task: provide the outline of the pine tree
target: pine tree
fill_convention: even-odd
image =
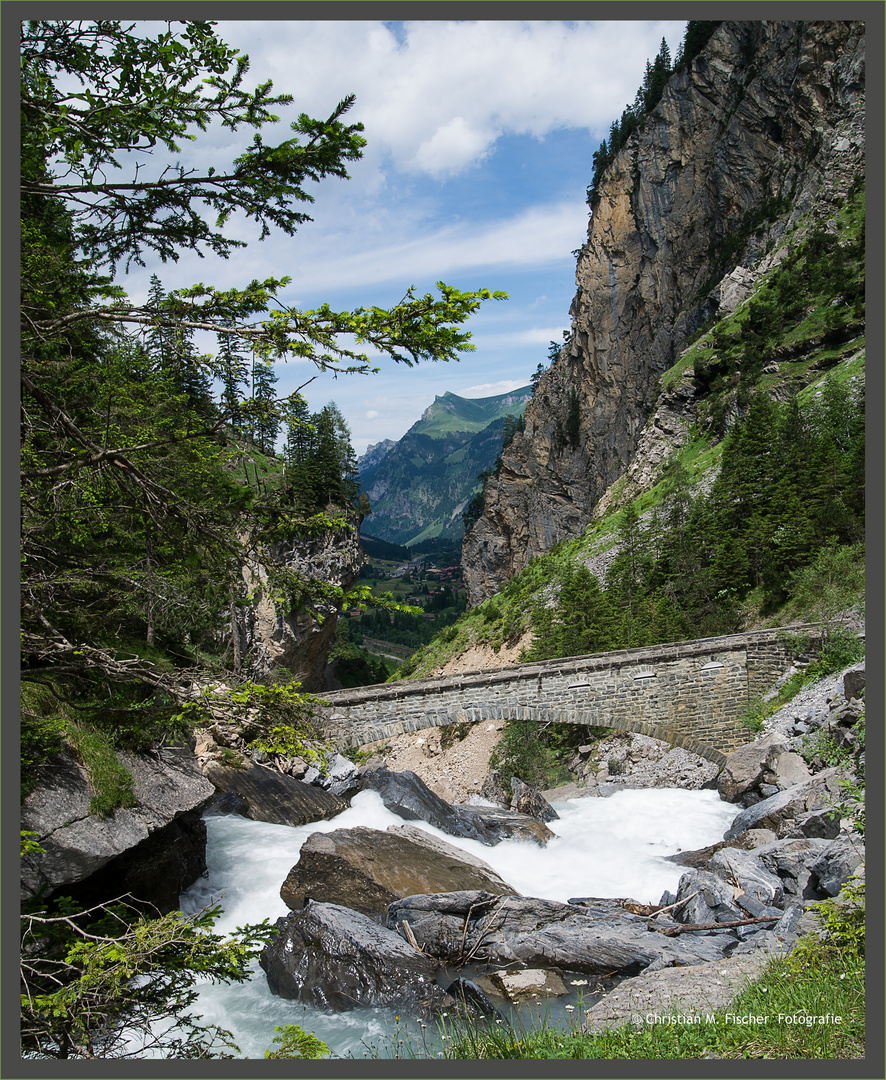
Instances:
[[[286,485],[292,502],[298,507],[311,511],[316,508],[315,494],[316,480],[314,475],[315,465],[316,432],[306,400],[299,393],[292,393],[283,405],[283,421],[285,428],[284,456]]]
[[[242,390],[246,388],[249,372],[247,361],[241,350],[232,341],[228,334],[217,334],[218,346],[217,363],[220,370],[219,374],[222,384],[222,403],[231,426],[239,432],[244,430],[245,419],[242,406],[243,400]]]
[[[275,407],[277,375],[271,362],[254,352],[252,363],[252,395],[250,416],[251,422],[251,439],[264,454],[273,454],[280,427],[280,421]]]
[[[618,529],[618,554],[611,564],[606,576],[606,590],[613,603],[621,613],[621,641],[628,646],[644,644],[645,635],[643,613],[643,601],[648,591],[653,562],[646,535],[640,524],[640,517],[636,504],[632,502],[625,506]]]

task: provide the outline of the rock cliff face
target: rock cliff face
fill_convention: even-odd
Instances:
[[[688,69],[673,75],[658,106],[615,158],[599,184],[587,241],[578,255],[571,338],[542,380],[526,411],[525,431],[513,439],[497,476],[486,483],[484,513],[464,539],[463,562],[470,604],[480,603],[552,544],[581,533],[607,489],[630,467],[644,438],[661,461],[683,436],[692,416],[691,386],[667,403],[658,401],[657,380],[677,359],[687,337],[710,319],[735,309],[762,273],[780,260],[782,243],[804,218],[827,219],[864,165],[864,24],[859,22],[796,22],[724,22]],[[647,420],[664,406],[664,421],[643,433]]]
[[[21,900],[70,894],[86,905],[106,902],[127,893],[164,911],[177,907],[179,892],[205,872],[205,826],[199,815],[215,789],[201,774],[191,750],[167,748],[148,754],[119,754],[120,761],[132,774],[136,806],[115,811],[104,819],[89,813],[91,787],[87,771],[66,751],[59,754],[48,771],[46,781],[22,803],[21,828],[33,832],[43,852],[23,856],[21,871]]]
[[[244,567],[244,575],[255,598],[241,622],[241,653],[247,660],[253,678],[265,676],[277,669],[285,669],[301,682],[304,691],[315,692],[323,689],[328,652],[335,633],[339,609],[332,601],[318,603],[315,608],[322,617],[322,623],[305,609],[287,616],[268,590],[266,573],[260,565]],[[313,539],[302,539],[288,546],[280,545],[272,554],[279,562],[294,569],[307,580],[316,579],[326,584],[347,588],[355,582],[364,558],[359,542],[358,529],[326,532]]]

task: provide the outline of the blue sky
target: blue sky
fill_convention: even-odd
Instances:
[[[663,35],[675,54],[685,22],[418,21],[393,24],[354,21],[218,22],[219,36],[249,56],[252,83],[272,78],[276,90],[294,94],[290,118],[281,113],[280,139],[287,137],[289,120],[302,111],[326,117],[343,96],[357,94],[351,117],[364,123],[368,143],[362,160],[349,166],[350,180],[329,179],[315,189],[311,218],[293,237],[274,236],[259,243],[249,223],[233,221],[232,232],[253,243],[227,261],[206,257],[131,273],[124,284],[136,300],[146,297],[150,273],[158,272],[167,290],[202,281],[221,287],[240,285],[254,277],[292,276],[285,300],[307,309],[326,301],[338,309],[395,303],[411,284],[423,294],[439,279],[464,290],[484,287],[509,293],[509,301],[486,303],[470,324],[476,349],[457,364],[426,364],[411,369],[383,360],[381,375],[317,378],[303,391],[313,410],[334,399],[348,422],[358,456],[372,443],[401,437],[437,395],[449,391],[468,397],[490,396],[525,384],[570,323],[568,310],[575,291],[575,250],[586,239],[592,154],[641,83],[647,59],[654,59]],[[227,134],[213,131],[182,149],[183,164],[217,163],[238,149]],[[285,396],[313,374],[306,364],[278,364],[278,393]]]

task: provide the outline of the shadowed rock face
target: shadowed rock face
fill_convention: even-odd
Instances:
[[[516,892],[483,862],[415,827],[405,826],[387,831],[359,827],[312,834],[302,846],[297,864],[292,869],[281,887],[281,897],[292,910],[301,909],[308,900],[337,904],[362,912],[383,924],[389,903],[406,896],[469,889],[483,889],[496,895]]]
[[[212,785],[202,775],[190,750],[167,748],[152,754],[119,754],[120,762],[131,772],[136,803],[132,808],[119,808],[104,819],[88,813],[92,791],[86,770],[66,751],[57,756],[43,783],[23,802],[21,828],[34,832],[43,852],[22,858],[21,887],[23,900],[55,894],[70,895],[85,903],[102,903],[128,892],[164,911],[176,907],[180,890],[190,885],[205,869],[206,830],[199,813],[213,793]]]
[[[348,802],[320,787],[310,785],[270,769],[254,766],[244,769],[210,763],[205,773],[218,792],[237,796],[245,802],[244,816],[254,820],[293,826],[303,825],[334,816],[347,808]]]
[[[334,636],[340,608],[331,602],[321,601],[315,607],[322,616],[322,623],[305,609],[286,616],[268,588],[266,571],[257,563],[243,566],[243,579],[257,598],[246,611],[240,631],[241,645],[255,675],[266,675],[279,668],[291,671],[306,692],[323,690],[328,652]],[[315,538],[303,538],[292,544],[274,544],[272,555],[281,564],[294,569],[308,579],[315,578],[347,589],[355,582],[364,557],[361,549],[357,530],[334,530]]]
[[[691,385],[658,396],[657,378],[676,362],[688,336],[708,319],[734,307],[736,284],[745,288],[780,259],[779,243],[807,212],[826,220],[864,165],[864,27],[861,22],[724,22],[689,68],[671,78],[659,105],[616,157],[600,183],[587,240],[578,256],[570,341],[541,380],[525,415],[525,428],[503,453],[500,472],[486,483],[484,513],[465,537],[462,557],[470,605],[492,595],[539,554],[584,530],[602,496],[643,451],[651,467],[685,439],[695,411]],[[577,429],[564,428],[571,409],[577,409]]]
[[[381,926],[363,914],[332,904],[310,903],[306,909],[277,920],[278,937],[261,955],[260,964],[267,974],[268,986],[273,994],[326,1010],[345,1011],[361,1006],[389,1006],[422,1011],[455,1003],[436,983],[437,962],[419,952],[393,931]]]
[[[543,846],[553,834],[543,822],[513,810],[450,804],[431,791],[417,775],[411,771],[395,772],[382,768],[365,773],[363,780],[364,788],[377,791],[388,809],[407,820],[423,820],[454,836],[475,839],[488,846],[492,846],[506,839],[530,840]]]

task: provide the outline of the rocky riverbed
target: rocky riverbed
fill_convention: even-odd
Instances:
[[[520,895],[498,876],[492,888],[468,884],[491,868],[459,866],[459,854],[445,847],[422,853],[423,842],[412,847],[410,868],[399,848],[417,837],[347,829],[305,843],[305,867],[296,866],[287,880],[289,915],[278,920],[279,937],[261,960],[274,993],[330,1008],[349,1008],[354,1002],[434,1012],[464,1002],[483,1013],[512,995],[501,975],[518,973],[541,994],[556,994],[577,976],[604,996],[585,1014],[588,1029],[624,1022],[655,1005],[699,1010],[723,1007],[761,969],[767,955],[787,952],[814,925],[807,903],[837,894],[850,875],[863,871],[864,844],[849,822],[833,814],[842,773],[816,758],[810,738],[823,731],[849,747],[862,705],[864,674],[862,666],[811,687],[773,717],[762,734],[731,755],[715,782],[721,798],[734,804],[738,814],[718,844],[669,857],[684,869],[675,893],[666,891],[655,905],[626,898],[572,897],[565,903]],[[461,804],[450,808],[439,790],[474,793],[502,728],[486,723],[448,746],[439,728],[391,742],[365,769],[361,784],[381,793],[387,807],[405,818],[429,821],[455,836],[478,835],[491,825],[482,819],[493,808]],[[616,776],[622,787],[661,783],[661,776],[675,776],[686,786],[713,786],[693,762],[675,756],[673,751],[622,737],[605,746],[607,771],[600,769],[600,755],[579,747],[576,764],[584,767],[579,795],[612,795]],[[441,858],[454,885],[443,891],[420,886],[439,872]],[[404,943],[414,949],[409,962],[422,970],[404,984]],[[451,977],[468,962],[484,971],[473,980]],[[329,959],[327,983],[321,979],[317,949]],[[548,805],[539,792],[537,808]],[[409,763],[415,770],[391,770]]]
[[[864,752],[855,727],[863,710],[864,664],[809,687],[771,718],[758,736],[732,755],[715,780],[713,766],[645,737],[616,734],[575,749],[576,784],[549,792],[527,792],[517,785],[511,807],[484,806],[478,795],[503,724],[478,723],[455,733],[434,728],[375,747],[376,757],[361,768],[338,756],[322,771],[290,762],[282,772],[266,761],[239,768],[221,763],[239,754],[235,725],[218,726],[199,740],[187,777],[202,803],[211,788],[195,767],[198,763],[216,791],[210,811],[301,827],[318,824],[278,886],[291,913],[278,920],[279,936],[262,960],[272,992],[325,1009],[365,1005],[435,1011],[468,999],[481,1013],[532,986],[537,994],[560,995],[559,986],[590,985],[601,1000],[586,1014],[588,1026],[628,1020],[641,1002],[661,1001],[708,1007],[715,985],[719,1000],[760,967],[761,957],[787,950],[809,926],[808,901],[836,895],[849,876],[863,869],[864,847],[849,821],[833,815],[841,774],[822,758],[822,736],[859,756]],[[554,841],[559,825],[547,799],[615,804],[619,788],[714,788],[735,818],[717,843],[668,857],[680,870],[677,887],[654,900],[577,894],[555,900],[534,897],[526,883],[517,888],[483,860],[456,849],[465,836],[491,850],[506,839],[530,840],[525,854]],[[81,857],[80,847],[49,819],[54,802],[46,799],[25,808],[47,843],[47,854],[27,870],[51,880],[52,859]],[[356,797],[370,794],[406,825],[336,829],[335,820]],[[433,825],[453,841],[430,840],[409,822]],[[413,954],[422,974],[404,981],[401,976]],[[116,853],[95,855],[107,874]],[[307,955],[319,941],[327,966]]]

